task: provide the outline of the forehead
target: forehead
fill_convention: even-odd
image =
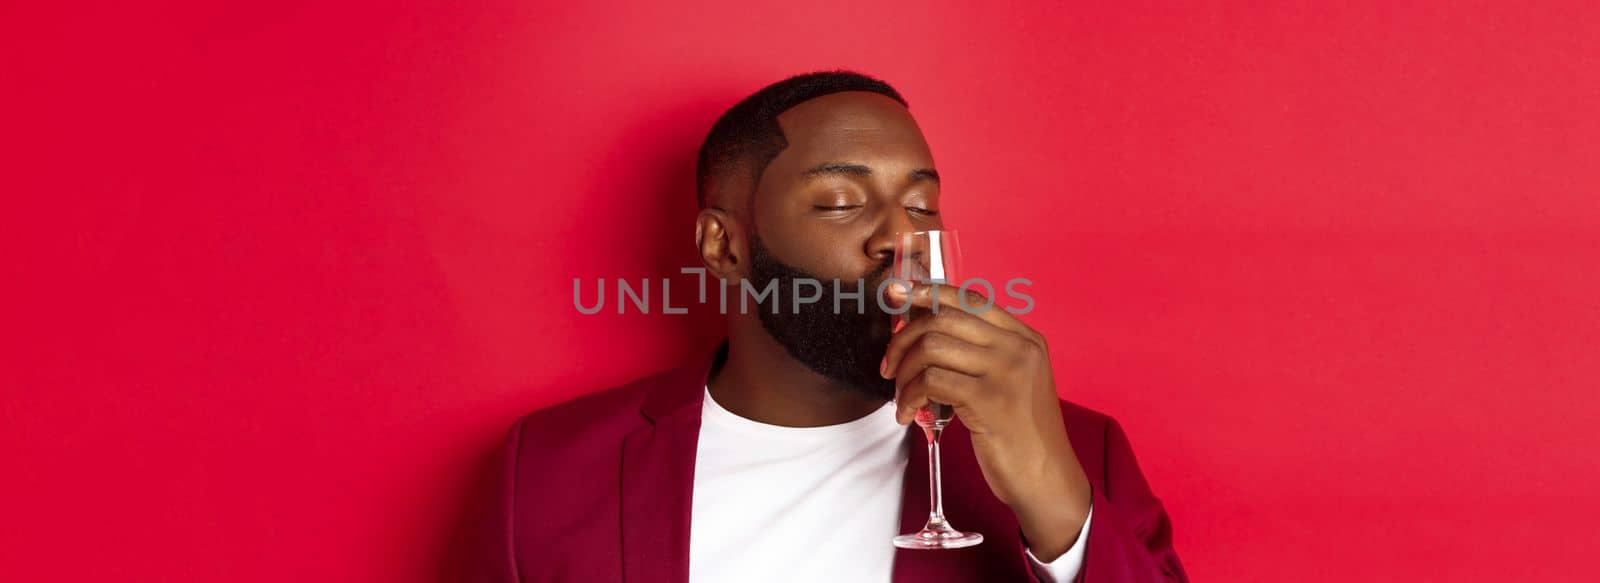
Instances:
[[[782,113],[777,118],[788,145],[772,165],[780,165],[833,161],[860,161],[867,162],[889,158],[909,158],[922,163],[931,163],[931,154],[918,126],[906,108],[891,98],[876,93],[852,91],[826,95],[803,102]]]

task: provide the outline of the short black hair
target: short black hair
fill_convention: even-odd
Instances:
[[[763,170],[788,145],[777,119],[780,114],[803,102],[829,94],[851,91],[873,92],[889,97],[906,106],[906,100],[886,82],[853,71],[835,70],[807,73],[793,76],[765,87],[734,105],[715,122],[699,150],[696,176],[699,205],[702,209],[710,205],[710,195],[715,185],[730,174],[741,170],[750,171],[752,190]]]

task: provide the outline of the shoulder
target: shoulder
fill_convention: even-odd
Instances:
[[[1061,409],[1063,421],[1067,428],[1070,438],[1077,447],[1079,440],[1097,445],[1103,445],[1107,434],[1114,429],[1119,430],[1117,422],[1111,415],[1061,398],[1059,402]]]
[[[583,395],[527,413],[515,422],[513,429],[524,446],[542,443],[547,446],[566,447],[578,446],[598,440],[620,439],[643,424],[645,420],[641,413],[643,401],[665,373],[657,373],[624,384]]]
[[[1115,423],[1114,418],[1108,414],[1061,398],[1059,402],[1065,423],[1069,426],[1078,425],[1103,430]]]
[[[1076,455],[1083,468],[1092,476],[1105,474],[1108,465],[1119,465],[1129,454],[1126,437],[1120,424],[1112,415],[1062,399],[1060,405],[1064,424]]]
[[[1128,436],[1120,422],[1110,415],[1062,400],[1063,416],[1074,451],[1091,484],[1108,499],[1125,501],[1134,506],[1149,506],[1159,504],[1151,490]]]

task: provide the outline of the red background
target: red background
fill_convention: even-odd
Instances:
[[[498,1],[425,7],[409,3],[6,7],[4,20],[5,364],[0,430],[0,581],[429,581],[438,579],[465,495],[492,446],[519,414],[675,364],[713,339],[719,323],[706,316],[579,315],[571,305],[572,278],[661,276],[692,264],[692,158],[699,140],[720,110],[763,84],[800,71],[844,65],[886,78],[907,95],[946,176],[946,216],[963,234],[976,273],[1033,278],[1037,310],[1026,319],[1050,338],[1062,394],[1120,418],[1176,525],[1176,546],[1197,581],[1572,580],[1591,575],[1599,514],[1600,240],[1600,10],[1586,2],[1432,7],[1382,1],[1348,8],[1149,3],[1117,9],[941,2],[892,7],[828,1],[762,9],[735,2],[666,6]]]

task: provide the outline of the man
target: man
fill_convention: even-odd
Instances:
[[[1058,399],[1044,337],[1002,309],[961,310],[956,289],[916,285],[908,294],[890,285],[893,306],[943,307],[894,333],[873,292],[885,281],[896,233],[940,229],[939,180],[929,148],[899,93],[878,80],[845,71],[797,76],[766,87],[728,110],[714,125],[700,152],[698,182],[701,209],[694,232],[704,266],[733,295],[780,282],[767,304],[728,316],[727,339],[715,353],[684,367],[530,414],[514,425],[471,542],[468,581],[906,581],[1183,581],[1187,578],[1171,545],[1170,522],[1138,467],[1126,436],[1114,419]],[[941,442],[945,513],[958,527],[987,535],[979,546],[955,550],[896,550],[889,539],[921,527],[929,504],[927,454],[922,430],[910,422],[917,408],[931,401],[953,405],[957,415]],[[788,297],[800,277],[849,285],[824,285],[822,301],[804,304]],[[835,310],[836,300],[862,296],[868,309]]]

